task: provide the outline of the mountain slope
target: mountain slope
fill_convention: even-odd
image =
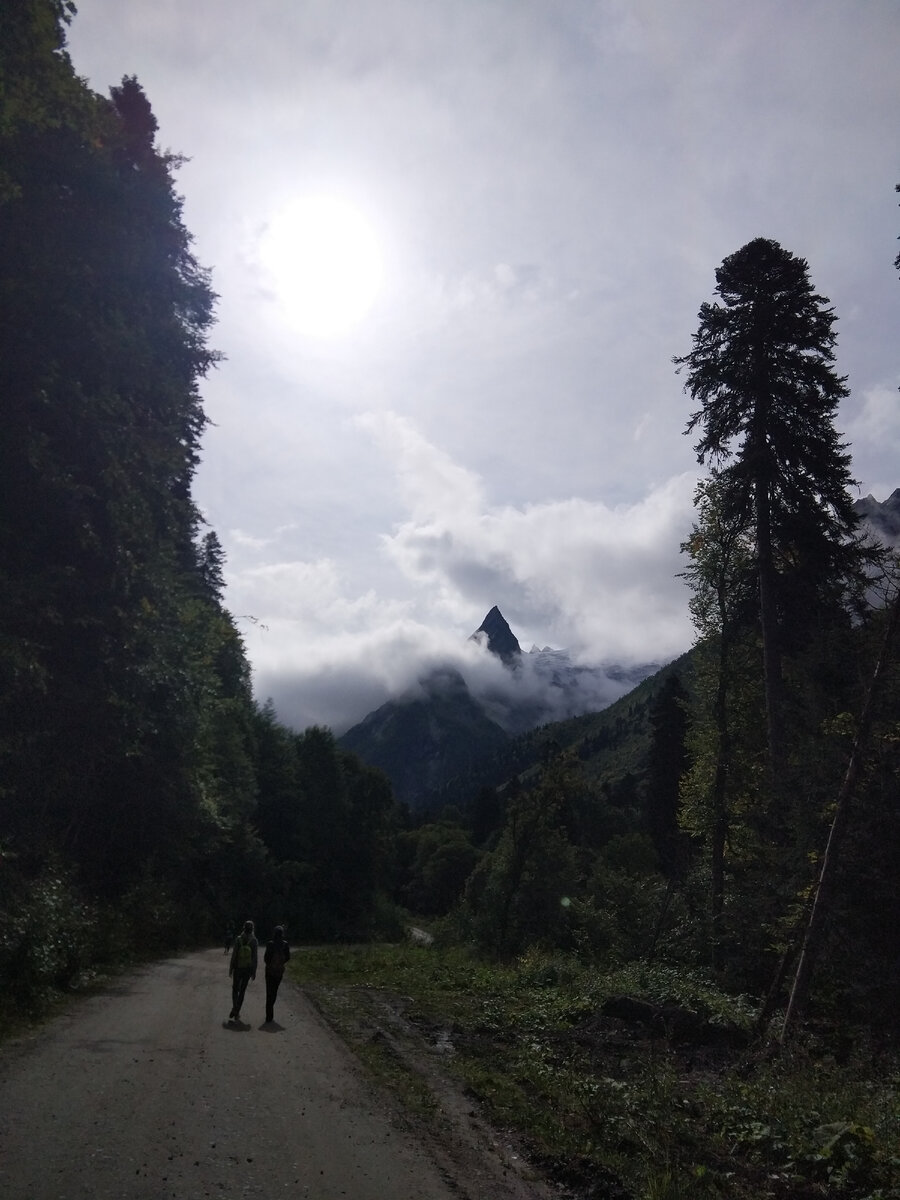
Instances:
[[[900,487],[883,503],[878,502],[871,494],[855,502],[853,507],[878,540],[887,546],[896,548],[900,547]]]
[[[676,674],[689,692],[693,676],[693,651],[689,651],[650,676],[602,710],[544,725],[510,739],[470,771],[449,779],[437,790],[421,798],[419,807],[425,811],[436,811],[449,804],[464,810],[481,789],[487,788],[502,789],[514,779],[527,783],[551,752],[568,751],[578,756],[586,779],[609,788],[614,793],[627,787],[640,789],[647,772],[651,742],[650,708],[654,699],[670,677]]]
[[[509,735],[487,716],[471,695],[461,675],[456,670],[437,671],[422,682],[419,695],[395,701],[388,701],[341,737],[338,743],[367,763],[384,771],[392,783],[395,796],[412,807],[420,807],[422,797],[442,787],[450,777],[476,770],[479,764],[509,741]]]
[[[464,807],[481,788],[500,788],[517,775],[526,779],[552,748],[570,749],[579,755],[587,776],[614,789],[630,779],[639,788],[646,771],[650,740],[649,708],[653,698],[670,675],[676,672],[689,690],[692,673],[691,651],[661,669],[653,665],[625,668],[609,665],[590,668],[573,663],[565,651],[534,647],[526,654],[496,605],[471,637],[505,665],[501,683],[474,696],[459,673],[447,670],[426,681],[417,697],[389,701],[339,740],[365,761],[386,771],[398,796],[418,811],[435,811],[448,804]],[[887,545],[900,545],[900,492],[899,488],[882,504],[870,496],[855,502],[856,511],[875,536]]]
[[[470,789],[473,780],[485,779],[492,786],[520,770],[536,761],[531,748],[540,744],[528,734],[560,717],[570,719],[586,712],[597,713],[655,670],[655,665],[625,669],[617,666],[585,667],[572,663],[565,651],[534,648],[526,655],[496,605],[470,638],[504,665],[477,681],[475,695],[459,671],[448,666],[423,678],[413,692],[385,703],[338,739],[341,746],[389,775],[396,797],[418,811],[439,805],[448,788],[458,791]],[[509,743],[519,743],[512,752]]]

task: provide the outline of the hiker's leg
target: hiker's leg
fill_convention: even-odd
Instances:
[[[237,1016],[242,1006],[245,994],[250,978],[250,970],[235,971],[237,997],[235,1009]]]
[[[266,987],[266,1021],[270,1022],[274,1020],[274,1005],[280,979],[281,978],[267,973],[265,977]]]

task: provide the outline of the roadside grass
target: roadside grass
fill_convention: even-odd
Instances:
[[[823,1033],[774,1058],[748,1052],[724,1034],[751,1030],[754,1010],[747,998],[725,995],[696,973],[664,966],[635,964],[605,972],[569,956],[530,953],[510,964],[487,963],[459,947],[378,944],[303,948],[292,952],[291,973],[371,1072],[417,1116],[437,1119],[441,1104],[432,1080],[437,1069],[453,1080],[496,1127],[516,1131],[532,1162],[579,1196],[617,1200],[678,1200],[682,1197],[793,1200],[900,1200],[900,1066],[896,1056],[877,1055],[863,1043],[836,1051]],[[704,1035],[685,1044],[601,1013],[605,1001],[625,995],[657,1005],[674,1005],[702,1016]],[[407,1040],[414,1031],[418,1056]]]

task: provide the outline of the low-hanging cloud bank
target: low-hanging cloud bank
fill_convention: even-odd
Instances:
[[[241,625],[254,666],[257,696],[272,698],[281,718],[296,728],[325,723],[340,733],[389,698],[402,695],[437,668],[450,665],[462,674],[472,692],[502,716],[511,687],[520,701],[526,694],[547,720],[573,715],[547,672],[527,653],[515,680],[488,654],[467,640],[493,605],[497,603],[526,652],[534,644],[567,649],[574,666],[631,665],[670,660],[691,643],[680,547],[691,527],[694,475],[682,474],[665,481],[636,504],[610,507],[598,501],[570,498],[523,506],[490,506],[482,482],[395,415],[361,417],[358,425],[390,460],[406,516],[380,538],[383,586],[355,595],[349,571],[334,560],[289,558],[256,564],[247,560],[253,538],[232,537],[228,600],[233,611],[255,617]],[[628,687],[598,673],[582,674],[583,711],[608,703]]]

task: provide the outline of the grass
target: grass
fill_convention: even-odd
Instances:
[[[900,1073],[896,1058],[877,1062],[864,1044],[839,1058],[822,1036],[774,1059],[755,1057],[714,1035],[717,1030],[750,1030],[754,1010],[746,999],[726,995],[695,974],[661,966],[634,965],[604,972],[566,956],[530,954],[509,965],[486,964],[459,948],[405,944],[302,949],[292,954],[291,972],[377,1078],[417,1115],[436,1120],[441,1108],[438,1071],[474,1100],[492,1123],[517,1132],[532,1161],[577,1194],[636,1200],[700,1200],[704,1197],[859,1200],[900,1200]],[[623,994],[701,1014],[705,1034],[684,1045],[600,1013],[604,1002]]]

